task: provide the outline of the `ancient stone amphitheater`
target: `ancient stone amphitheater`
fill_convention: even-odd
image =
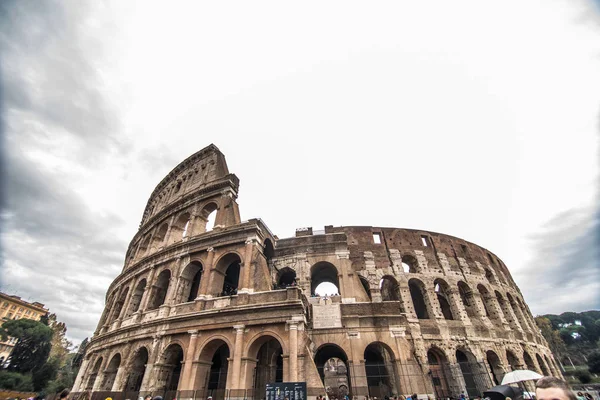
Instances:
[[[298,229],[295,237],[278,239],[261,219],[241,220],[237,202],[239,179],[228,171],[224,155],[212,144],[183,161],[158,184],[147,203],[139,229],[128,247],[123,271],[108,288],[105,309],[88,349],[73,391],[90,394],[95,398],[134,399],[147,393],[162,394],[165,398],[264,399],[266,383],[306,381],[308,398],[327,392],[331,398],[347,394],[356,398],[417,394],[424,398],[458,397],[461,392],[473,397],[499,382],[507,371],[524,368],[560,377],[559,369],[505,263],[488,250],[453,236],[420,230],[373,227],[326,227],[321,231]],[[326,294],[314,295],[327,285]]]

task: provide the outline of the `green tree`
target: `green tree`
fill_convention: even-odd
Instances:
[[[11,360],[8,369],[12,371],[26,373],[42,367],[50,354],[53,332],[51,328],[41,322],[27,319],[5,321],[0,328],[0,335],[4,341],[10,336],[18,339],[11,354]]]
[[[597,351],[588,356],[588,362],[587,360],[588,367],[590,372],[595,373],[600,373],[600,352]]]
[[[546,340],[551,350],[558,359],[561,359],[566,352],[567,351],[565,343],[561,337],[559,331],[553,329],[553,325],[550,319],[545,317],[536,317],[535,321],[538,327],[540,328],[542,335]]]
[[[32,371],[32,380],[34,391],[40,391],[46,387],[51,380],[55,379],[58,371],[59,365],[59,361],[55,358],[50,358],[46,363],[39,368]]]

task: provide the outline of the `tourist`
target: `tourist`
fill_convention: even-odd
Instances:
[[[543,377],[537,381],[535,393],[538,400],[577,400],[576,396],[565,381],[554,377]]]

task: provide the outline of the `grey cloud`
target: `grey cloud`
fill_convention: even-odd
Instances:
[[[534,258],[522,271],[515,272],[515,278],[520,285],[526,300],[535,312],[542,314],[547,313],[558,313],[566,311],[581,311],[600,308],[600,271],[600,208],[593,210],[574,209],[558,214],[545,225],[545,230],[531,237],[534,250]]]
[[[1,237],[0,259],[2,290],[20,295],[24,298],[44,303],[68,326],[68,337],[77,341],[91,335],[102,311],[105,293],[109,284],[121,270],[127,244],[115,234],[124,222],[116,214],[102,214],[90,208],[78,195],[74,182],[69,177],[84,179],[100,171],[110,158],[128,152],[130,147],[119,135],[119,115],[105,96],[101,74],[103,45],[110,37],[110,20],[91,9],[99,4],[94,2],[8,0],[0,3],[0,49],[2,56],[0,83],[3,148],[0,192],[6,194],[0,215]],[[50,168],[35,157],[58,160],[63,164],[57,169]]]

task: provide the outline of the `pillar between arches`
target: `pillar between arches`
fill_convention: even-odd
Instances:
[[[194,378],[196,374],[194,369],[197,365],[193,365],[194,354],[195,356],[198,337],[198,330],[190,330],[188,332],[190,336],[188,348],[186,354],[184,361],[181,382],[179,386],[179,390],[194,390]]]
[[[209,289],[209,284],[212,283],[213,277],[213,267],[215,251],[213,247],[210,247],[206,250],[208,254],[207,258],[206,263],[203,268],[203,275],[198,293],[197,299],[204,299],[213,297],[207,293]]]

